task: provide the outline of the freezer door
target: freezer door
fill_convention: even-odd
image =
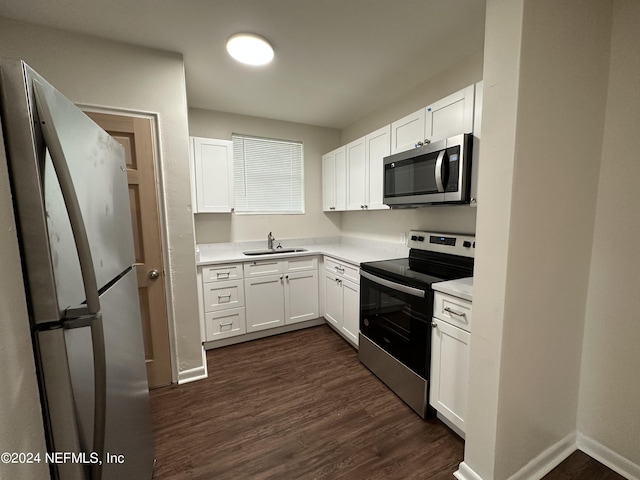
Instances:
[[[40,101],[46,102],[53,123],[43,127],[55,131],[75,189],[90,246],[98,289],[102,288],[133,264],[134,256],[126,167],[123,148],[66,98],[46,82],[39,81],[38,90],[41,94]],[[52,260],[60,307],[76,306],[84,301],[84,294],[73,236],[66,208],[56,174],[48,155],[44,167],[44,198]]]
[[[102,459],[102,480],[146,480],[152,477],[154,458],[153,440],[151,427],[148,391],[135,271],[131,270],[101,296],[102,318],[106,351],[106,397],[105,450],[112,460]],[[90,327],[39,332],[43,362],[49,414],[54,450],[90,452],[94,433],[94,360]],[[88,469],[83,470],[73,465],[62,465],[58,467],[61,480],[81,478],[88,474]],[[60,331],[64,336],[60,345]],[[61,358],[67,359],[63,364]]]
[[[51,113],[51,121],[46,125],[60,142],[62,156],[68,167],[88,236],[98,287],[102,288],[124,271],[134,262],[134,254],[125,160],[122,147],[66,98],[23,62],[2,60],[0,64],[1,107],[3,114],[7,155],[11,167],[13,195],[15,199],[21,246],[29,289],[31,314],[35,325],[60,320],[66,308],[80,305],[84,300],[84,291],[72,232],[56,175],[45,146],[42,121],[38,113],[34,91],[34,81],[39,81],[42,99]]]

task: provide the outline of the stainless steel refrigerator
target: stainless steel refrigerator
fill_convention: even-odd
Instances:
[[[8,163],[20,246],[48,452],[41,452],[40,460],[49,462],[52,477],[64,480],[143,480],[152,478],[154,458],[148,391],[136,275],[124,149],[70,101],[23,62],[1,59],[0,67],[2,143]]]

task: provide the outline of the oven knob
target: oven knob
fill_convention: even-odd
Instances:
[[[418,236],[417,240],[421,242],[424,241],[424,236]]]
[[[472,245],[470,241],[464,241],[463,243],[463,247],[468,248],[470,248]]]
[[[363,321],[364,325],[368,327],[370,324],[369,320],[366,317]]]
[[[412,235],[411,238],[412,241],[417,241],[418,237],[416,235]]]

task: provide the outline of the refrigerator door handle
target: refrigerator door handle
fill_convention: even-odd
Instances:
[[[102,462],[104,458],[104,454],[106,419],[106,353],[98,287],[88,239],[84,222],[74,186],[61,143],[53,121],[53,116],[46,99],[44,88],[41,83],[34,79],[33,86],[38,115],[42,131],[60,186],[69,218],[77,250],[86,298],[88,314],[95,319],[90,323],[94,361],[94,420],[92,452],[97,453],[101,461],[91,465],[91,480],[100,480],[102,475]]]

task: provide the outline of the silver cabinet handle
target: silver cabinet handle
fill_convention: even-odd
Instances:
[[[216,272],[217,279],[218,278],[229,278],[230,274],[230,272],[228,271],[224,272]]]
[[[449,307],[445,307],[444,310],[444,311],[457,316],[462,317],[466,317],[466,314],[467,313],[454,310]]]
[[[231,298],[231,294],[230,293],[228,294],[218,294],[218,299],[227,298]]]
[[[344,272],[345,270],[344,268],[339,266],[335,266],[334,268],[338,271],[340,272]]]
[[[224,322],[220,323],[219,327],[220,325],[221,329],[222,327],[231,326],[233,325],[233,322],[229,321],[231,322]]]

